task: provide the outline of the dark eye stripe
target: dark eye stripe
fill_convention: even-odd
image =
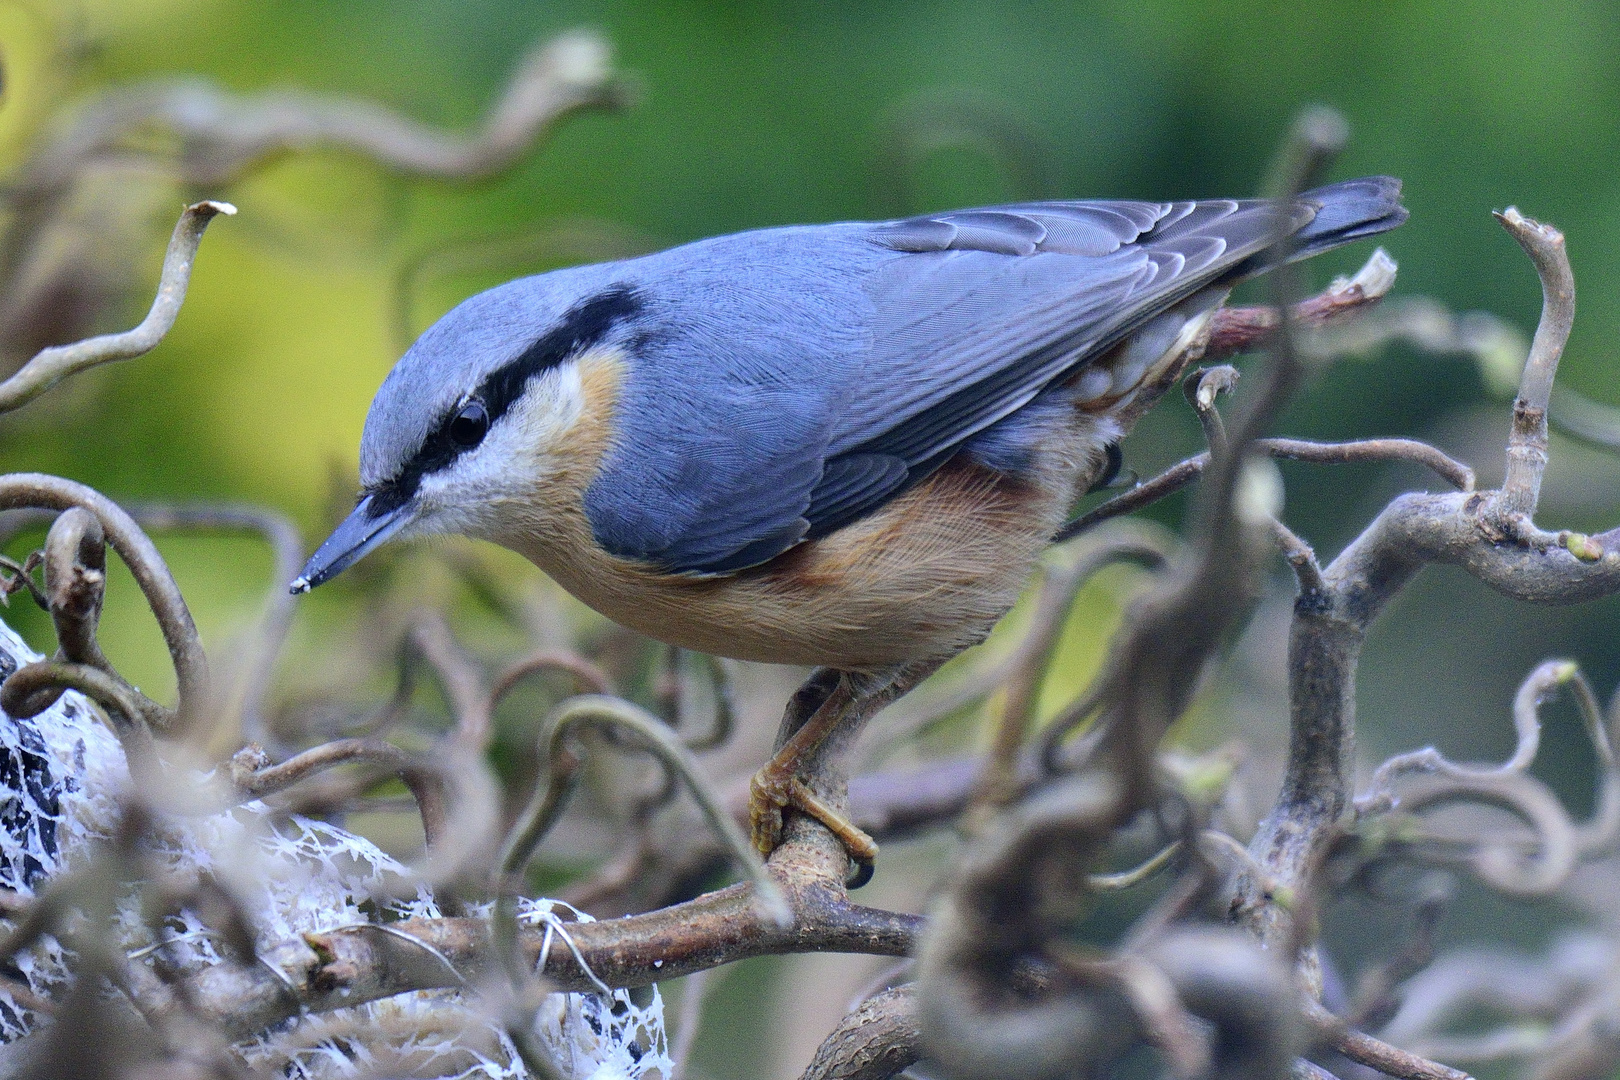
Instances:
[[[529,380],[600,343],[618,322],[633,317],[641,311],[642,304],[634,289],[626,285],[617,285],[568,310],[557,326],[540,337],[521,354],[487,376],[474,393],[484,404],[493,425],[521,395]]]
[[[521,397],[530,379],[601,343],[617,323],[640,313],[644,304],[633,287],[620,283],[568,309],[556,326],[535,340],[525,351],[487,375],[473,392],[450,409],[418,450],[395,477],[363,494],[371,497],[370,515],[376,517],[400,507],[415,494],[423,476],[444,469],[474,444],[459,442],[454,429],[461,410],[469,399],[482,404],[490,427]]]

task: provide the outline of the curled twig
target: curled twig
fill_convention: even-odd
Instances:
[[[10,717],[24,719],[34,716],[53,705],[64,690],[75,690],[95,701],[108,715],[113,730],[122,742],[132,769],[153,764],[151,732],[143,722],[145,705],[138,693],[121,677],[90,665],[57,661],[36,661],[17,670],[0,685],[0,708]]]
[[[52,617],[61,657],[71,662],[89,665],[116,675],[96,640],[106,581],[105,538],[99,523],[93,515],[79,507],[71,507],[56,518],[48,533],[42,555],[48,608]]]
[[[1522,773],[1533,763],[1539,745],[1540,733],[1539,707],[1558,687],[1570,682],[1578,675],[1578,667],[1572,661],[1556,660],[1542,663],[1523,681],[1515,697],[1513,715],[1517,739],[1514,753],[1501,765],[1490,767],[1463,766],[1452,763],[1433,747],[1397,755],[1384,762],[1375,770],[1367,792],[1356,800],[1357,813],[1369,814],[1398,805],[1391,786],[1398,777],[1416,773],[1437,775],[1448,780],[1487,781]]]
[[[549,776],[545,789],[537,791],[508,835],[498,862],[503,894],[512,895],[519,887],[523,869],[537,846],[561,814],[576,783],[581,760],[572,747],[576,728],[603,727],[627,733],[687,784],[710,826],[753,882],[764,915],[786,926],[793,918],[781,891],[748,841],[699,772],[690,752],[660,719],[627,702],[599,695],[586,695],[569,700],[551,718],[544,740],[548,748]]]
[[[40,507],[61,511],[80,506],[95,516],[108,541],[131,570],[163,632],[176,672],[180,697],[172,721],[177,730],[186,731],[207,698],[208,675],[207,662],[192,616],[161,554],[127,512],[101,494],[76,482],[41,474],[21,473],[0,476],[0,509]]]
[[[336,766],[355,763],[381,765],[391,771],[407,786],[415,800],[422,820],[426,845],[433,850],[447,833],[447,803],[443,777],[423,760],[389,743],[376,739],[351,738],[333,741],[310,749],[276,765],[268,765],[259,747],[249,746],[232,757],[229,769],[230,780],[245,797],[262,798],[284,790],[309,777]]]
[[[138,357],[150,351],[164,338],[177,316],[183,302],[199,242],[209,221],[218,214],[234,215],[236,209],[227,202],[202,201],[185,208],[170,239],[155,300],[145,319],[136,327],[123,333],[99,336],[66,345],[45,348],[0,386],[0,414],[23,406],[65,378],[104,363]]]
[[[1218,395],[1233,392],[1241,374],[1231,365],[1219,365],[1212,368],[1199,368],[1183,382],[1184,396],[1197,415],[1204,432],[1206,444],[1212,453],[1224,453],[1227,445],[1226,431],[1216,404]]]
[[[257,164],[277,154],[326,145],[354,150],[402,172],[450,179],[486,177],[508,166],[562,116],[584,107],[619,105],[626,97],[626,86],[612,73],[608,43],[592,32],[575,30],[529,50],[475,135],[432,129],[369,102],[294,91],[278,91],[247,98],[226,94],[198,81],[155,82],[117,89],[91,104],[32,159],[11,186],[12,199],[37,198],[64,185],[88,163],[116,149],[133,132],[158,124],[179,136],[183,152],[178,163],[185,181],[196,185],[229,183]]]
[[[471,747],[482,747],[490,737],[493,696],[485,687],[483,670],[458,645],[442,615],[435,612],[421,612],[410,629],[409,640],[436,675],[456,723],[456,736]]]
[[[287,592],[284,583],[296,574],[303,561],[303,542],[299,530],[286,515],[264,507],[229,504],[167,504],[147,503],[130,507],[131,516],[147,531],[191,530],[258,533],[269,545],[274,558],[271,581],[252,648],[224,705],[227,711],[215,721],[229,726],[231,711],[239,716],[242,735],[250,742],[265,738],[264,705],[278,658],[291,626],[297,600]]]
[[[1580,854],[1573,823],[1555,795],[1536,778],[1520,773],[1451,777],[1405,797],[1404,808],[1413,813],[1431,806],[1454,802],[1494,805],[1513,813],[1527,824],[1535,835],[1532,857],[1526,858],[1521,845],[1510,841],[1488,842],[1471,839],[1462,842],[1461,859],[1484,883],[1501,892],[1516,896],[1548,896],[1560,888],[1574,871]],[[1424,861],[1447,862],[1447,849],[1457,846],[1438,838],[1417,837],[1407,841]]]
[[[1005,696],[975,800],[981,813],[1010,803],[1021,791],[1019,760],[1033,718],[1038,696],[1077,593],[1096,573],[1118,561],[1140,561],[1157,570],[1170,560],[1173,545],[1161,532],[1148,527],[1118,529],[1093,537],[1094,542],[1065,564],[1048,565],[1028,630],[1020,641],[1002,684]]]
[[[611,679],[599,666],[584,657],[572,652],[547,649],[535,653],[511,665],[497,677],[489,692],[489,708],[491,712],[520,682],[536,674],[555,673],[569,676],[573,680],[575,693],[589,693],[611,695],[614,691]]]
[[[659,696],[664,699],[662,709],[672,725],[681,733],[688,748],[695,751],[705,751],[721,746],[729,740],[736,721],[735,689],[729,662],[717,656],[670,647],[666,652],[668,666],[659,678]],[[687,671],[691,661],[700,662],[706,669],[713,699],[713,718],[707,731],[701,734],[689,733],[685,715],[689,686]]]

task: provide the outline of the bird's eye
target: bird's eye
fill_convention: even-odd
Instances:
[[[473,447],[480,443],[486,435],[489,425],[489,419],[486,409],[481,403],[474,401],[462,405],[449,424],[449,436],[454,443],[462,447]]]

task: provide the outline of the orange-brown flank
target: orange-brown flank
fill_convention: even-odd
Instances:
[[[859,669],[949,655],[980,639],[1012,604],[1070,504],[1077,481],[1096,469],[1090,420],[1078,414],[1071,444],[1049,454],[1040,474],[1029,480],[1012,479],[960,457],[868,517],[792,549],[761,566],[723,577],[701,578],[663,573],[601,551],[593,539],[581,498],[609,446],[609,424],[621,367],[617,356],[598,353],[581,359],[584,412],[567,436],[568,449],[519,521],[508,521],[494,540],[523,554],[574,595],[609,618],[660,641],[738,659]]]

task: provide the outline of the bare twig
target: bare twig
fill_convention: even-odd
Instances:
[[[1435,941],[1441,922],[1455,892],[1449,875],[1432,875],[1421,884],[1423,891],[1415,905],[1413,930],[1409,938],[1392,957],[1364,972],[1358,981],[1353,1003],[1346,1019],[1347,1026],[1353,1029],[1381,1027],[1393,1012],[1395,988],[1409,977],[1424,969],[1433,960]]]
[[[115,674],[96,639],[106,580],[105,539],[100,525],[94,515],[79,507],[71,507],[56,518],[48,532],[43,553],[47,607],[51,613],[62,658]]]
[[[544,737],[548,749],[549,777],[546,788],[537,791],[507,837],[498,863],[502,893],[512,895],[520,889],[522,872],[537,846],[561,814],[574,787],[581,759],[571,747],[576,729],[594,727],[616,729],[633,737],[641,748],[653,753],[670,772],[680,777],[691,791],[712,831],[721,838],[734,859],[751,878],[765,918],[785,927],[793,917],[775,882],[734,820],[729,816],[700,773],[689,751],[661,720],[625,701],[598,695],[585,695],[569,700],[553,715]]]
[[[296,601],[283,584],[296,574],[304,559],[303,540],[296,526],[283,514],[267,508],[247,505],[198,503],[176,504],[146,503],[130,507],[131,516],[147,531],[249,532],[261,536],[270,546],[274,559],[270,585],[252,647],[215,723],[234,732],[233,714],[240,719],[241,737],[251,742],[267,738],[264,709],[277,661],[291,626]]]
[[[1138,1033],[1130,1005],[1119,993],[1099,993],[1096,986],[1064,983],[1035,998],[1015,987],[1014,971],[1042,951],[1056,914],[1068,908],[1056,898],[1043,898],[1028,882],[1044,881],[1083,891],[1086,877],[1073,871],[1087,866],[1100,854],[1115,824],[1121,793],[1112,777],[1090,774],[1066,780],[1008,811],[1001,823],[966,851],[935,909],[918,958],[918,1013],[920,1028],[929,1057],[950,1063],[953,1080],[1013,1080],[1102,1069],[1126,1050]]]
[[[1169,844],[1136,867],[1117,873],[1088,875],[1087,882],[1089,888],[1097,892],[1119,891],[1132,888],[1168,867],[1181,848],[1181,841],[1176,841]]]
[[[1508,760],[1497,766],[1483,768],[1453,764],[1432,747],[1397,755],[1382,763],[1373,774],[1367,793],[1356,800],[1357,813],[1369,814],[1397,804],[1391,784],[1399,777],[1414,773],[1435,774],[1450,780],[1489,780],[1522,773],[1533,763],[1539,746],[1540,732],[1539,707],[1557,688],[1572,681],[1578,674],[1578,667],[1569,660],[1554,660],[1539,665],[1521,684],[1514,701],[1513,718],[1517,738],[1515,751]]]
[[[1574,284],[1562,232],[1523,216],[1514,206],[1495,216],[1532,259],[1540,276],[1545,303],[1515,401],[1507,454],[1507,469],[1501,491],[1501,511],[1506,514],[1533,515],[1538,500],[1541,480],[1547,461],[1547,413],[1557,366],[1572,326],[1574,314]]]
[[[1294,572],[1301,595],[1313,595],[1326,587],[1315,553],[1311,546],[1279,520],[1273,519],[1271,528],[1279,550]]]
[[[682,731],[684,740],[688,748],[694,751],[703,751],[717,748],[729,741],[736,723],[736,707],[734,678],[730,664],[725,659],[707,654],[678,650],[675,657],[676,677],[676,710],[677,728]],[[682,655],[700,662],[707,668],[713,700],[713,718],[708,731],[701,734],[694,734],[688,731],[680,706],[685,700],[686,679],[681,675],[681,659]]]
[[[1431,470],[1461,491],[1472,492],[1475,483],[1474,470],[1424,442],[1402,438],[1370,439],[1339,443],[1325,443],[1295,439],[1273,438],[1256,440],[1255,449],[1274,458],[1324,464],[1406,461]],[[1207,451],[1188,458],[1068,522],[1054,538],[1054,543],[1062,543],[1105,521],[1137,510],[1175,493],[1200,476],[1211,462]]]
[[[1584,675],[1577,672],[1571,683],[1576,703],[1599,760],[1602,774],[1591,820],[1577,828],[1577,842],[1584,857],[1610,853],[1620,832],[1620,762],[1615,755],[1616,731],[1620,726],[1620,705],[1612,700],[1607,712],[1599,705],[1596,696]]]
[[[60,511],[79,506],[95,515],[108,541],[131,570],[161,628],[176,670],[180,698],[172,722],[178,731],[186,731],[207,698],[208,674],[207,663],[192,616],[163,558],[147,536],[126,512],[100,493],[75,482],[43,474],[22,473],[0,476],[0,510],[37,507]]]
[[[38,607],[48,612],[50,608],[50,603],[41,585],[35,581],[32,575],[43,563],[43,554],[37,551],[29,554],[22,563],[0,554],[0,567],[12,575],[10,579],[0,583],[0,605],[9,605],[9,597],[20,591],[27,591]]]
[[[1369,323],[1369,309],[1383,300],[1394,283],[1397,268],[1394,261],[1383,248],[1377,248],[1354,277],[1336,279],[1324,292],[1293,305],[1289,317],[1302,332],[1315,333],[1303,342],[1307,354],[1315,356],[1325,351],[1317,338],[1324,336],[1321,332],[1330,328],[1338,335],[1344,332],[1346,324],[1358,330]],[[1203,356],[1206,361],[1222,360],[1264,344],[1266,339],[1281,323],[1278,309],[1270,306],[1222,308],[1212,318],[1210,339]]]
[[[1198,368],[1183,384],[1184,395],[1189,404],[1193,407],[1203,429],[1206,445],[1213,454],[1226,453],[1227,441],[1225,427],[1215,403],[1219,395],[1232,392],[1236,387],[1240,374],[1237,369],[1229,365],[1220,365],[1213,368]]]
[[[1610,450],[1620,448],[1620,409],[1587,398],[1563,386],[1555,386],[1551,395],[1549,419],[1551,424],[1566,434]]]
[[[54,704],[63,690],[74,690],[86,695],[104,710],[130,761],[131,770],[138,773],[154,764],[151,733],[143,721],[145,705],[138,694],[122,677],[89,665],[56,661],[38,661],[18,669],[0,685],[0,709],[13,718],[28,719]]]
[[[105,335],[42,350],[0,386],[0,413],[12,411],[31,401],[63,379],[103,363],[140,357],[160,343],[175,321],[186,292],[198,245],[210,219],[219,214],[233,215],[236,209],[228,203],[205,201],[188,206],[179,219],[168,245],[156,298],[145,319],[137,327],[119,334]]]
[[[232,757],[229,769],[231,782],[247,797],[262,798],[284,790],[307,778],[334,767],[347,764],[369,764],[383,766],[405,783],[415,800],[422,820],[426,845],[433,850],[447,833],[447,801],[443,776],[423,759],[382,740],[353,738],[333,741],[306,751],[276,765],[268,764],[261,749],[251,745]]]
[[[491,712],[519,683],[535,674],[555,673],[569,676],[574,683],[574,692],[607,695],[614,694],[612,681],[598,665],[575,653],[549,649],[537,652],[511,665],[498,676],[489,693]]]
[[[1038,696],[1076,594],[1095,574],[1116,561],[1138,560],[1155,569],[1163,566],[1171,557],[1172,547],[1162,534],[1150,528],[1125,528],[1094,536],[1094,542],[1065,565],[1049,566],[1031,617],[1031,624],[1017,648],[1010,670],[1002,681],[1005,697],[975,801],[981,815],[1007,804],[1020,793],[1020,755],[1027,738]]]
[[[1318,1041],[1353,1061],[1400,1080],[1470,1080],[1468,1074],[1397,1048],[1363,1033],[1345,1027],[1341,1021],[1313,1002],[1306,1002],[1305,1016],[1315,1029]]]
[[[1410,494],[1399,497],[1323,572],[1324,588],[1297,604],[1290,642],[1291,743],[1289,763],[1281,795],[1250,848],[1290,888],[1320,855],[1347,801],[1354,723],[1355,670],[1366,628],[1421,568],[1433,562],[1457,565],[1503,594],[1536,603],[1566,603],[1620,591],[1620,533],[1597,536],[1539,532],[1529,520],[1545,454],[1545,410],[1552,374],[1566,332],[1572,294],[1558,234],[1517,217],[1503,221],[1532,253],[1543,277],[1549,324],[1525,373],[1515,414],[1515,493]],[[1531,874],[1532,884],[1544,884],[1564,860],[1561,823],[1568,821],[1554,799],[1547,810],[1540,786],[1514,776],[1510,781],[1459,781],[1531,820],[1543,838],[1541,874]],[[1274,906],[1251,899],[1236,903],[1268,938],[1288,924]],[[1502,848],[1479,853],[1494,863],[1489,870],[1476,862],[1475,870],[1513,885],[1526,884]]]
[[[418,614],[411,627],[409,640],[436,675],[456,723],[456,736],[469,747],[482,748],[489,738],[491,730],[491,711],[495,698],[485,686],[485,677],[481,668],[457,643],[442,615],[436,612],[425,611]]]
[[[621,105],[627,87],[612,71],[608,44],[595,33],[575,30],[534,48],[525,56],[475,135],[434,130],[367,101],[282,90],[247,98],[227,94],[198,81],[156,82],[113,90],[87,108],[32,159],[11,186],[13,200],[43,197],[67,183],[88,163],[112,152],[134,132],[157,125],[168,129],[181,139],[180,172],[190,184],[226,184],[265,159],[293,150],[332,145],[358,152],[401,172],[464,180],[491,175],[510,165],[561,117],[585,107]]]

